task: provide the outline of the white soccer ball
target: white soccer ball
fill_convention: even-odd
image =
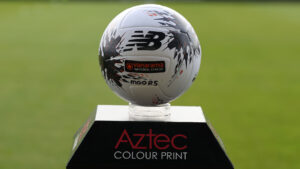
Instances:
[[[190,23],[181,15],[175,11],[165,6],[148,4],[149,5],[141,5],[130,8],[122,12],[113,19],[107,27],[101,39],[99,50],[99,60],[102,73],[108,85],[116,94],[130,103],[145,106],[153,106],[167,103],[175,99],[186,91],[190,86],[196,77],[200,66],[201,54],[201,48],[196,34]]]

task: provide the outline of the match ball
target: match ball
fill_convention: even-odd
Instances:
[[[122,12],[111,21],[105,30],[101,39],[99,50],[99,61],[102,73],[109,87],[119,96],[130,103],[143,106],[153,106],[168,103],[181,95],[191,86],[197,75],[200,67],[201,53],[201,48],[196,34],[190,23],[181,15],[177,12],[167,7],[159,5],[148,4],[146,5],[141,5],[130,8]]]

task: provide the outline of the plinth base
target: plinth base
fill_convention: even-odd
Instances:
[[[121,106],[99,105],[97,108],[96,113],[92,115],[76,134],[71,157],[67,165],[67,169],[128,169],[141,169],[167,168],[178,169],[197,169],[233,169],[233,166],[225,153],[224,149],[216,134],[207,123],[200,107],[171,106],[170,110],[171,116],[165,121],[131,121],[128,111],[128,106]]]

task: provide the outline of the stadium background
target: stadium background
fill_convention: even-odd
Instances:
[[[0,81],[0,169],[64,169],[69,157],[75,132],[95,109],[97,104],[127,104],[112,93],[101,76],[97,54],[99,41],[104,29],[113,17],[126,8],[143,3],[157,3],[171,7],[181,13],[192,23],[202,45],[203,57],[199,75],[192,87],[181,97],[172,103],[172,105],[200,105],[222,139],[228,154],[237,169],[295,169],[300,168],[299,158],[300,146],[299,104],[300,84],[299,56],[300,52],[300,3],[267,3],[251,2],[239,3],[231,2],[161,1],[144,1],[130,2],[126,1],[84,2],[68,2],[68,0],[56,0],[45,2],[12,0],[0,2]]]

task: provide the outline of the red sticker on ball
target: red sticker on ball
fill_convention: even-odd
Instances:
[[[165,72],[165,62],[163,61],[139,61],[125,60],[125,71],[129,72],[144,73],[156,73]]]

